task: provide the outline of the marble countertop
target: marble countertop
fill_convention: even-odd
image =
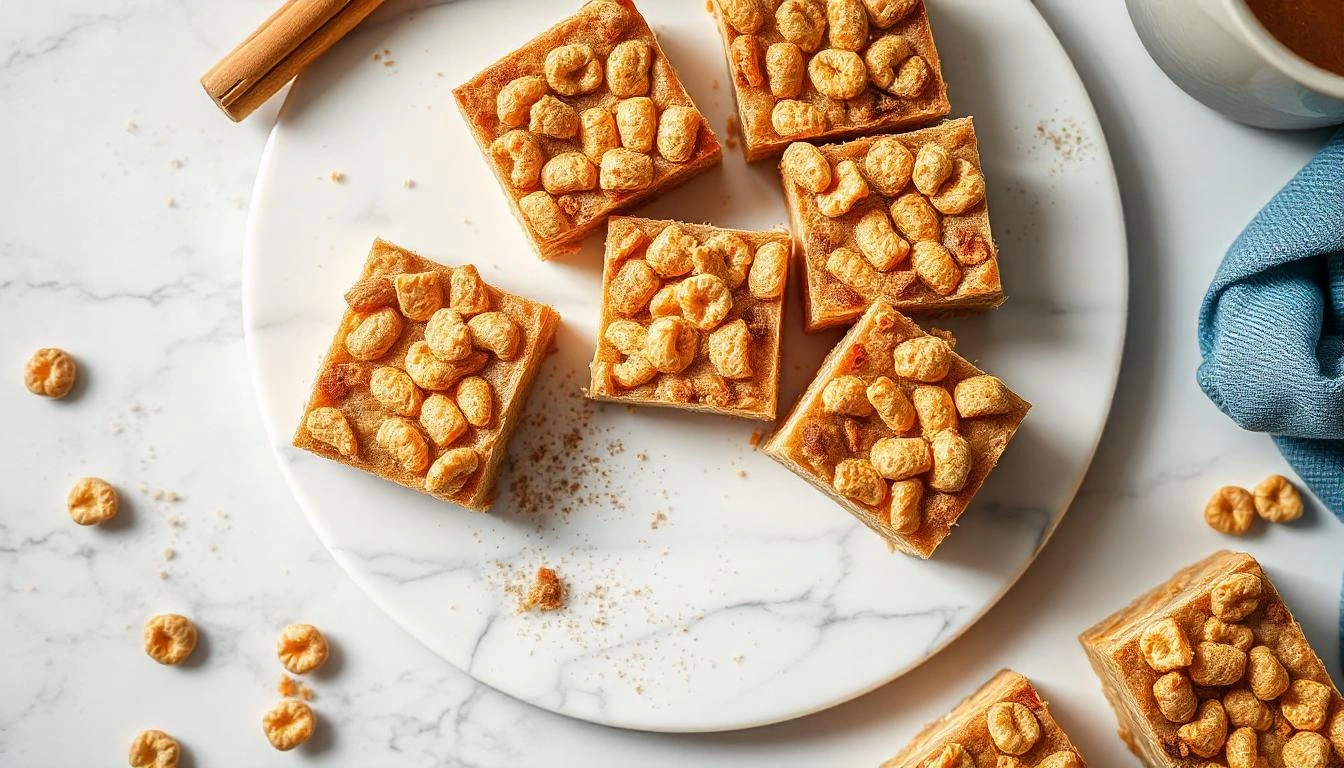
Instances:
[[[0,353],[13,374],[0,391],[0,620],[0,692],[0,764],[29,766],[120,765],[131,737],[142,728],[161,727],[184,742],[191,766],[352,765],[874,765],[898,749],[922,721],[939,715],[998,668],[1010,664],[1036,681],[1093,766],[1136,766],[1114,736],[1114,720],[1074,640],[1078,631],[1177,567],[1221,546],[1242,547],[1261,557],[1319,648],[1334,648],[1339,568],[1303,568],[1301,562],[1338,562],[1344,528],[1318,508],[1301,523],[1233,541],[1206,529],[1197,510],[1215,486],[1248,483],[1287,468],[1266,437],[1240,432],[1206,401],[1195,385],[1195,311],[1213,267],[1239,229],[1324,141],[1325,133],[1271,134],[1226,122],[1186,97],[1146,58],[1120,3],[1035,0],[1071,54],[1095,100],[1115,160],[1127,214],[1131,261],[1129,334],[1116,403],[1095,463],[1071,512],[1032,570],[984,620],[923,667],[874,693],[812,717],[746,732],[679,736],[618,731],[554,716],[487,689],[416,644],[363,596],[323,549],[291,499],[262,432],[246,367],[240,321],[240,254],[250,186],[277,103],[240,125],[230,124],[200,90],[196,77],[270,11],[274,0],[215,3],[198,0],[65,0],[16,6],[0,31],[0,144],[9,180],[0,196],[0,306],[6,318]],[[259,714],[276,699],[275,633],[290,621],[309,621],[329,632],[335,657],[311,683],[322,724],[313,743],[293,754],[275,753],[260,734]],[[144,618],[170,610],[195,617],[203,642],[184,669],[160,669],[139,651]],[[65,403],[40,402],[20,386],[19,369],[34,347],[65,347],[80,358],[83,381]],[[74,477],[104,476],[123,489],[123,512],[112,525],[87,530],[68,523],[62,500]]]

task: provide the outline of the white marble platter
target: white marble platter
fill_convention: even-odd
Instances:
[[[561,15],[568,3],[462,1],[381,13],[323,58],[292,90],[265,150],[252,202],[244,265],[244,326],[263,419],[290,486],[328,549],[360,586],[412,635],[480,681],[537,706],[593,722],[665,732],[734,729],[797,717],[851,699],[910,670],[973,624],[1021,575],[1067,509],[1094,453],[1113,395],[1125,327],[1127,272],[1125,233],[1113,169],[1090,100],[1063,50],[1028,0],[929,0],[955,114],[976,116],[1008,303],[989,315],[946,323],[959,335],[958,349],[1036,404],[999,467],[933,562],[892,555],[877,537],[748,444],[752,431],[769,425],[652,409],[595,406],[581,398],[598,315],[600,244],[596,236],[575,256],[544,264],[532,256],[451,100],[451,88]],[[491,515],[468,512],[295,450],[288,444],[315,372],[343,309],[342,298],[376,235],[446,263],[474,262],[493,285],[553,304],[563,317],[557,352],[545,363]],[[723,165],[639,212],[748,229],[784,226],[786,218],[773,164],[748,166],[730,149]],[[734,105],[712,18],[699,2],[646,0],[642,7],[694,98],[722,139]],[[787,318],[782,403],[791,403],[838,334],[802,336],[795,290]],[[542,562],[556,567],[571,586],[571,604],[559,615],[516,614],[517,586]]]

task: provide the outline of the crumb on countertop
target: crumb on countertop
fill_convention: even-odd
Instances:
[[[519,607],[522,611],[540,610],[545,611],[555,611],[564,606],[566,595],[565,586],[553,569],[542,565],[537,570],[533,584]]]
[[[332,170],[329,175],[330,180],[336,183],[340,183],[344,181],[346,175],[342,172],[337,170]]]
[[[759,430],[753,430],[749,437],[749,446],[754,450],[758,448],[763,438],[763,433]]]
[[[300,698],[306,701],[311,701],[314,696],[312,690],[302,683],[295,680],[287,675],[282,675],[277,685],[276,691],[283,697],[290,698]]]

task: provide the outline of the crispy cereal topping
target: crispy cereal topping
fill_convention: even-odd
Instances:
[[[443,300],[439,273],[434,271],[409,274],[404,273],[396,276],[393,281],[401,313],[407,318],[419,322],[428,321],[436,311],[442,307]]]
[[[833,485],[839,493],[858,502],[871,506],[875,506],[881,503],[886,495],[887,486],[881,475],[868,461],[860,459],[845,459],[836,465]]]
[[[532,190],[537,187],[544,161],[544,154],[537,140],[527,131],[515,129],[504,134],[493,141],[490,147],[491,156],[514,188],[520,190]]]
[[[425,484],[426,490],[433,494],[442,495],[452,494],[460,490],[479,466],[480,462],[479,454],[472,448],[455,448],[447,451],[436,459],[426,475]]]
[[[649,71],[652,60],[652,51],[648,43],[641,40],[629,40],[618,44],[609,55],[606,63],[608,88],[615,97],[622,98],[646,94],[650,87]]]
[[[369,385],[371,393],[385,409],[396,415],[413,417],[418,414],[423,398],[423,394],[403,371],[390,367],[377,367],[371,375]]]
[[[376,435],[376,441],[404,470],[416,474],[422,473],[428,464],[429,458],[428,446],[422,434],[406,419],[398,417],[385,419],[381,424]]]
[[[943,380],[948,374],[951,364],[951,353],[945,341],[935,336],[927,335],[913,338],[900,343],[893,350],[894,371],[900,376],[917,381],[933,383]]]
[[[1160,676],[1153,686],[1154,697],[1162,714],[1168,721],[1179,724],[1187,723],[1196,713],[1198,701],[1189,678],[1183,672],[1173,671]]]
[[[390,307],[385,307],[363,318],[346,337],[346,349],[354,359],[364,361],[376,360],[386,354],[399,338],[404,327],[404,322],[396,310]]]
[[[1202,702],[1198,707],[1196,719],[1178,728],[1177,736],[1195,755],[1206,758],[1215,757],[1223,748],[1228,734],[1228,722],[1221,704],[1214,698]]]
[[[1040,737],[1040,725],[1034,713],[1028,707],[1016,702],[999,702],[990,707],[987,713],[987,722],[990,735],[998,749],[1010,755],[1026,754],[1035,744]]]
[[[847,214],[855,203],[869,195],[868,185],[856,163],[846,159],[835,166],[835,179],[828,191],[816,195],[816,203],[819,211],[825,215],[834,218]]]
[[[589,46],[585,44],[569,44],[555,48],[548,53],[545,59],[544,70],[547,83],[557,93],[564,96],[575,96],[593,92],[601,86],[603,77],[603,69],[600,61]]]
[[[789,42],[772,43],[766,50],[766,67],[768,86],[773,96],[782,99],[794,99],[801,93],[805,71],[804,55],[797,45]]]
[[[467,425],[466,419],[456,404],[449,398],[441,394],[432,394],[423,402],[419,420],[421,425],[434,443],[441,448],[451,445],[465,432]]]
[[[656,144],[659,153],[666,161],[674,163],[683,163],[689,161],[694,155],[699,135],[702,118],[698,111],[690,107],[673,105],[666,108],[660,115],[658,121]]]
[[[515,79],[503,87],[497,96],[497,115],[500,121],[510,127],[518,127],[527,123],[532,106],[548,92],[545,80],[538,76],[526,76]]]
[[[1185,633],[1174,619],[1168,617],[1154,622],[1145,628],[1140,638],[1140,651],[1150,668],[1158,672],[1166,672],[1186,668],[1193,662],[1194,651]]]

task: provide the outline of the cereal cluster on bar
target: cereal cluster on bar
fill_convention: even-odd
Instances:
[[[777,154],[789,140],[805,138],[825,139],[914,126],[947,115],[949,106],[929,23],[922,0],[786,0],[777,3],[758,0],[716,0],[719,22],[733,76],[748,160]]]
[[[913,133],[872,137],[837,145],[819,147],[799,141],[790,145],[781,158],[781,170],[797,236],[803,247],[808,330],[815,330],[852,321],[875,299],[884,298],[905,313],[944,314],[992,308],[1004,301],[995,248],[989,226],[985,185],[972,121],[966,117]]]
[[[559,320],[551,308],[492,289],[471,265],[448,269],[383,241],[376,241],[362,276],[346,296],[348,308],[335,341],[319,373],[314,392],[294,440],[296,445],[427,493],[477,509],[487,508],[493,494],[494,474],[530,384]]]
[[[619,217],[610,220],[605,261],[601,325],[589,393],[593,398],[708,410],[763,419],[774,418],[776,404],[781,310],[791,248],[788,234],[781,232],[744,232],[683,223]]]
[[[953,352],[950,335],[926,334],[886,302],[877,300],[830,355],[816,378],[764,450],[833,496],[847,509],[902,550],[926,558],[941,541],[992,468],[1030,406],[994,376],[984,373]]]
[[[1029,680],[1010,670],[1003,670],[941,720],[929,724],[900,754],[883,764],[882,768],[1045,768],[1085,768],[1086,763],[1056,721]]]
[[[1245,768],[1331,768],[1344,761],[1344,701],[1286,605],[1254,558],[1245,554],[1220,552],[1180,572],[1168,582],[1086,632],[1081,640],[1119,717],[1124,740],[1146,765]]]
[[[613,212],[679,182],[717,162],[722,151],[702,115],[688,97],[645,21],[631,3],[592,0],[573,16],[490,67],[455,91],[460,108],[542,257],[561,253]]]

